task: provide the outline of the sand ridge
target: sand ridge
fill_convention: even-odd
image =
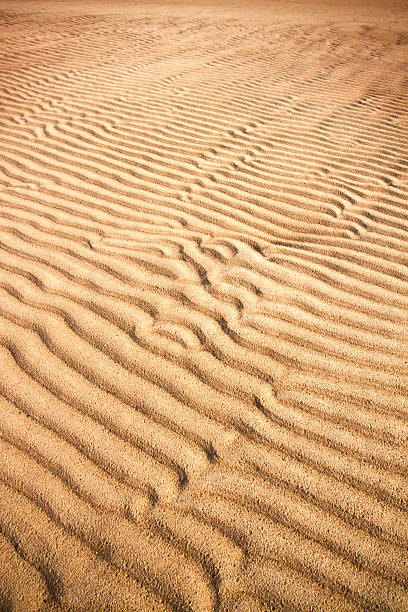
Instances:
[[[73,610],[219,610],[406,610],[408,606],[407,546],[408,382],[407,282],[408,164],[407,14],[395,4],[387,10],[373,4],[369,16],[356,2],[323,10],[322,3],[259,3],[255,5],[166,2],[80,4],[42,1],[0,4],[0,609],[24,611]]]

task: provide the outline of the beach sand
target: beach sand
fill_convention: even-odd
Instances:
[[[408,610],[408,400],[408,4],[403,2],[143,1],[0,1],[0,611],[164,611],[207,612]]]

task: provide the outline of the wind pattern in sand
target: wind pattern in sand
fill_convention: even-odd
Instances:
[[[374,27],[345,28],[335,24],[266,23],[249,25],[232,16],[172,17],[141,10],[139,15],[54,16],[1,12],[0,313],[0,603],[4,610],[175,610],[195,612],[245,610],[403,611],[408,609],[407,522],[408,206],[408,36]]]

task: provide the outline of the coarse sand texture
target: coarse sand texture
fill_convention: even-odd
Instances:
[[[0,0],[0,612],[271,612],[407,612],[408,603],[408,3],[341,1],[146,0],[138,1]]]

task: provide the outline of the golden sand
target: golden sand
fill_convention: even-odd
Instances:
[[[408,418],[408,11],[403,2],[293,2],[118,1],[94,2],[25,0],[0,4],[0,611],[152,611],[219,612],[380,610],[405,612],[408,608]]]

